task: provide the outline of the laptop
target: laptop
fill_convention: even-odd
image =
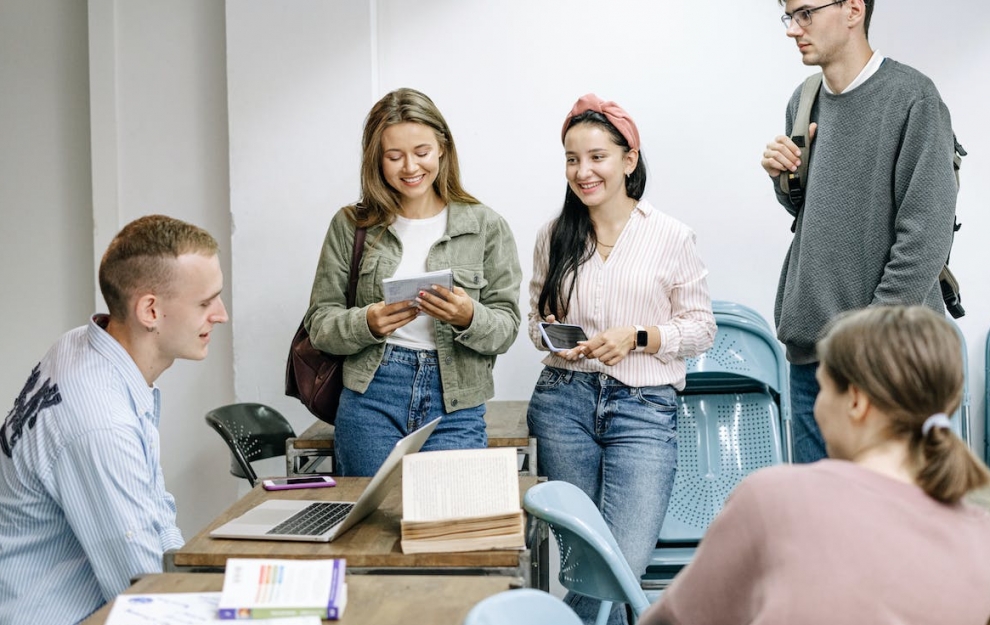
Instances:
[[[263,502],[243,515],[211,531],[210,537],[241,539],[323,542],[332,541],[377,509],[401,474],[401,463],[402,457],[420,450],[441,419],[440,416],[399,440],[356,502],[340,502],[316,500],[297,500],[271,499]]]

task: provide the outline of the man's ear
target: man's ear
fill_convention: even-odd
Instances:
[[[157,297],[151,293],[146,293],[135,298],[133,309],[135,318],[140,325],[150,332],[154,330],[159,320],[159,312],[157,308],[158,302]]]
[[[848,19],[848,26],[852,28],[863,23],[866,16],[866,8],[864,0],[846,0],[849,8]]]

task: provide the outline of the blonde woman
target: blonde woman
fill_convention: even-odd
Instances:
[[[960,339],[948,321],[923,306],[871,308],[840,317],[817,347],[820,387],[813,411],[831,458],[807,465],[780,466],[757,472],[740,483],[709,529],[693,561],[641,620],[642,625],[677,623],[733,624],[760,623],[799,623],[806,625],[845,623],[941,623],[985,625],[990,615],[990,513],[960,501],[966,492],[990,483],[989,471],[951,430],[948,416],[960,405],[964,381]]]
[[[338,474],[352,476],[372,476],[399,438],[439,415],[445,416],[422,449],[485,448],[485,401],[494,395],[492,369],[496,356],[507,351],[516,337],[520,322],[518,302],[521,272],[513,236],[506,220],[462,189],[454,137],[440,112],[427,96],[412,89],[399,89],[384,96],[371,110],[365,122],[361,172],[362,198],[357,204],[342,209],[333,217],[326,235],[305,322],[314,346],[326,352],[346,355],[343,390],[336,420],[335,447]],[[436,294],[423,290],[415,300],[384,304],[383,278],[406,277],[447,268],[453,270],[453,289],[436,287]],[[347,309],[345,299],[355,230],[360,227],[368,229],[354,307]]]

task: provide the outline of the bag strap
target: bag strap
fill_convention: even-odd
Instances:
[[[961,166],[962,158],[967,155],[967,151],[961,145],[958,141],[955,134],[953,133],[954,150],[953,159],[953,165],[957,188],[957,191],[960,185],[959,172]]]
[[[351,308],[355,306],[356,300],[356,291],[359,274],[360,261],[363,254],[366,232],[366,228],[356,228],[355,233],[346,299],[347,308]]]
[[[791,139],[800,148],[810,147],[810,141],[807,140],[809,132],[811,113],[822,83],[822,72],[807,77],[802,87],[797,113],[792,126]],[[782,192],[788,196],[792,205],[799,212],[803,203],[810,155],[806,149],[805,154],[796,172],[786,172],[779,177],[779,185]],[[796,216],[795,222],[792,226],[792,233],[796,226]]]

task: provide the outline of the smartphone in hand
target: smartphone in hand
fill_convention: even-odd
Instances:
[[[550,351],[555,352],[559,352],[569,350],[578,346],[578,342],[589,340],[583,329],[577,325],[541,322],[539,326],[543,339]]]
[[[264,490],[284,490],[306,488],[312,488],[331,487],[336,485],[335,480],[328,476],[304,476],[300,477],[274,478],[261,480]]]

